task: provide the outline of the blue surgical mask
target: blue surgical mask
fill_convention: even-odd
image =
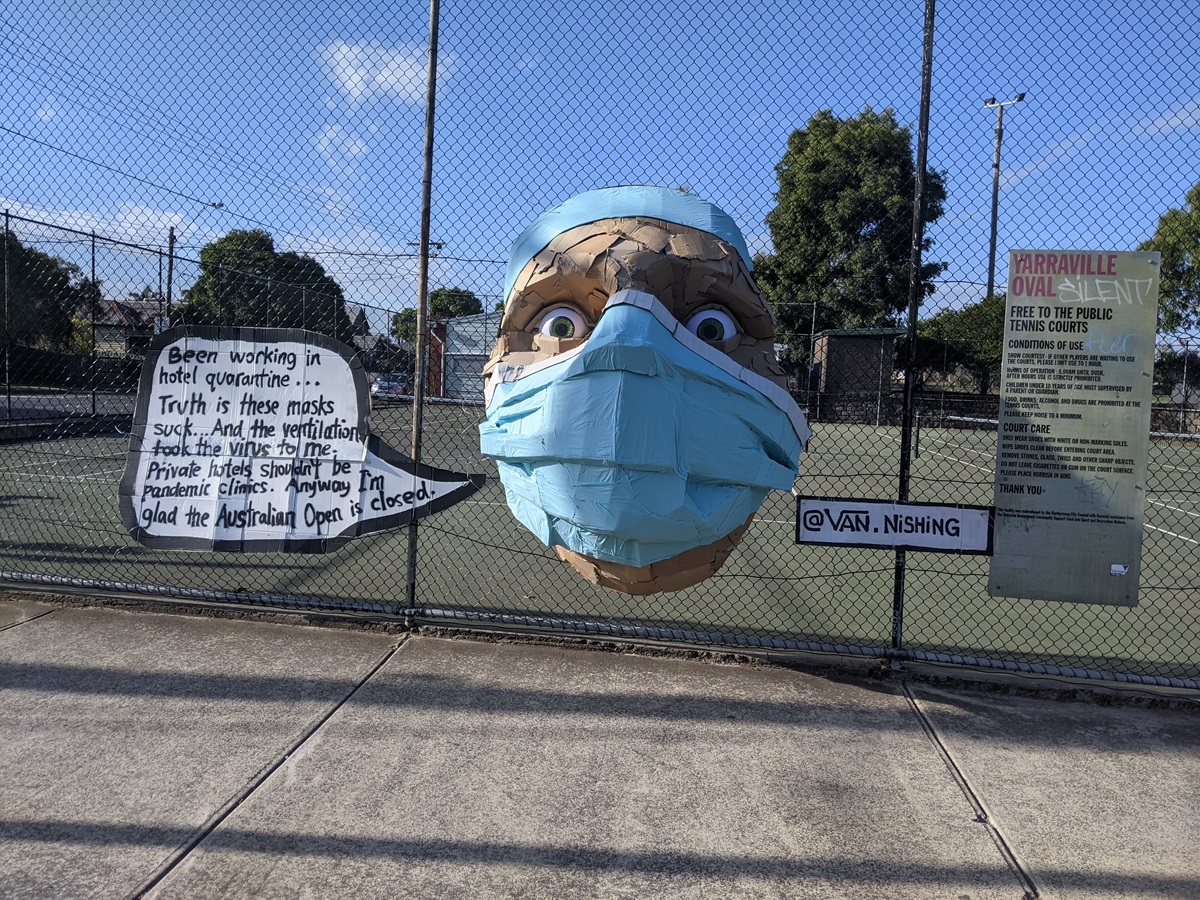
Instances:
[[[611,298],[596,328],[580,347],[526,368],[500,365],[491,374],[486,420],[480,426],[482,452],[496,461],[511,511],[522,523],[548,546],[562,546],[584,556],[640,568],[716,541],[744,523],[771,490],[790,490],[798,471],[798,458],[810,433],[801,411],[782,388],[743,367],[692,335],[651,295],[625,290]]]

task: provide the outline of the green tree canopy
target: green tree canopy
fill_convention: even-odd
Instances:
[[[786,360],[794,365],[808,357],[808,334],[814,330],[894,325],[908,301],[913,199],[916,184],[911,132],[898,124],[891,109],[878,112],[867,106],[859,115],[840,120],[827,108],[810,117],[806,127],[792,132],[777,171],[777,205],[766,217],[775,253],[761,255],[755,260],[758,280],[772,301],[779,324],[780,339],[790,345]],[[930,170],[925,179],[926,225],[942,215],[946,194],[943,174]],[[926,262],[920,273],[922,297],[933,291],[931,282],[945,267],[941,263]],[[933,246],[927,237],[922,250]]]
[[[8,285],[8,339],[12,344],[57,349],[67,346],[71,339],[73,328],[72,315],[77,311],[85,317],[90,315],[90,306],[99,303],[100,296],[99,285],[83,277],[78,267],[22,243],[14,234],[3,235],[3,255],[0,259]]]
[[[430,292],[428,300],[428,309],[430,318],[454,318],[482,313],[483,309],[480,299],[470,290],[456,287],[440,287]],[[392,335],[397,341],[415,343],[416,331],[417,309],[407,308],[394,314],[392,318]]]
[[[429,315],[435,318],[454,318],[478,314],[483,312],[481,301],[473,292],[467,289],[455,287],[441,287],[429,292]]]
[[[1190,402],[1194,402],[1194,398],[1200,395],[1200,353],[1190,348],[1159,347],[1156,352],[1154,371],[1155,390],[1172,398],[1179,388],[1184,388],[1183,395]]]
[[[289,251],[277,252],[271,235],[261,230],[235,230],[206,245],[200,252],[200,274],[195,283],[184,292],[184,302],[171,311],[171,322],[206,325],[302,328],[348,341],[350,337],[350,324],[341,287],[315,259]]]
[[[973,376],[980,394],[986,394],[998,382],[1002,365],[1006,296],[1000,293],[960,309],[944,309],[919,325],[918,366],[946,371],[960,366]]]
[[[1160,252],[1162,256],[1158,326],[1160,332],[1171,332],[1200,325],[1200,181],[1186,193],[1184,208],[1169,208],[1159,219],[1154,235],[1139,246],[1139,250]]]

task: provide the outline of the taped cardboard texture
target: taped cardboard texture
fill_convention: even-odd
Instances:
[[[786,389],[786,377],[774,354],[775,318],[735,247],[713,234],[666,221],[641,217],[603,219],[563,231],[523,266],[507,299],[498,341],[484,369],[485,382],[499,364],[529,366],[579,345],[579,340],[547,340],[535,333],[540,314],[559,304],[573,307],[594,327],[609,297],[624,289],[643,291],[657,297],[680,322],[707,306],[722,306],[736,317],[742,333],[718,347],[739,364]],[[745,523],[715,542],[641,568],[615,564],[556,547],[556,554],[589,582],[629,594],[642,595],[683,589],[707,579],[722,566],[752,521],[753,514]]]
[[[557,555],[588,582],[633,595],[647,595],[656,593],[677,591],[704,581],[720,569],[753,520],[753,513],[743,525],[711,544],[685,552],[662,562],[640,567],[621,565],[581,555],[560,546],[554,548]]]

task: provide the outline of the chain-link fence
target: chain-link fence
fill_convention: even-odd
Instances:
[[[295,4],[183,10],[176,4],[70,4],[45,1],[5,8],[3,42],[4,374],[0,578],[9,584],[321,609],[732,646],[856,653],[1197,686],[1200,675],[1200,280],[1200,75],[1194,61],[1200,23],[1188,5],[887,3],[442,4]],[[796,544],[795,498],[773,492],[717,575],[681,591],[635,596],[586,583],[512,517],[493,462],[479,453],[483,368],[499,330],[509,244],[542,211],[591,188],[653,184],[695,193],[731,214],[776,315],[779,357],[814,430],[794,491],[805,495],[991,506],[995,476],[1008,248],[1160,251],[1163,264],[1139,604],[1135,608],[988,596],[988,557]],[[176,324],[303,328],[352,346],[373,381],[371,433],[406,451],[420,420],[420,463],[489,478],[472,498],[402,529],[361,537],[326,555],[197,553],[146,549],[128,535],[117,508],[140,366],[156,333]],[[436,108],[427,109],[430,35],[436,34]],[[429,321],[415,314],[424,287]]]

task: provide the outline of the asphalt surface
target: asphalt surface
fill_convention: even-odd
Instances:
[[[0,611],[0,897],[690,897],[1081,898],[1200,897],[1200,714],[1184,703],[1168,708],[1076,702],[829,670],[822,672],[511,641],[491,642],[8,600]]]

